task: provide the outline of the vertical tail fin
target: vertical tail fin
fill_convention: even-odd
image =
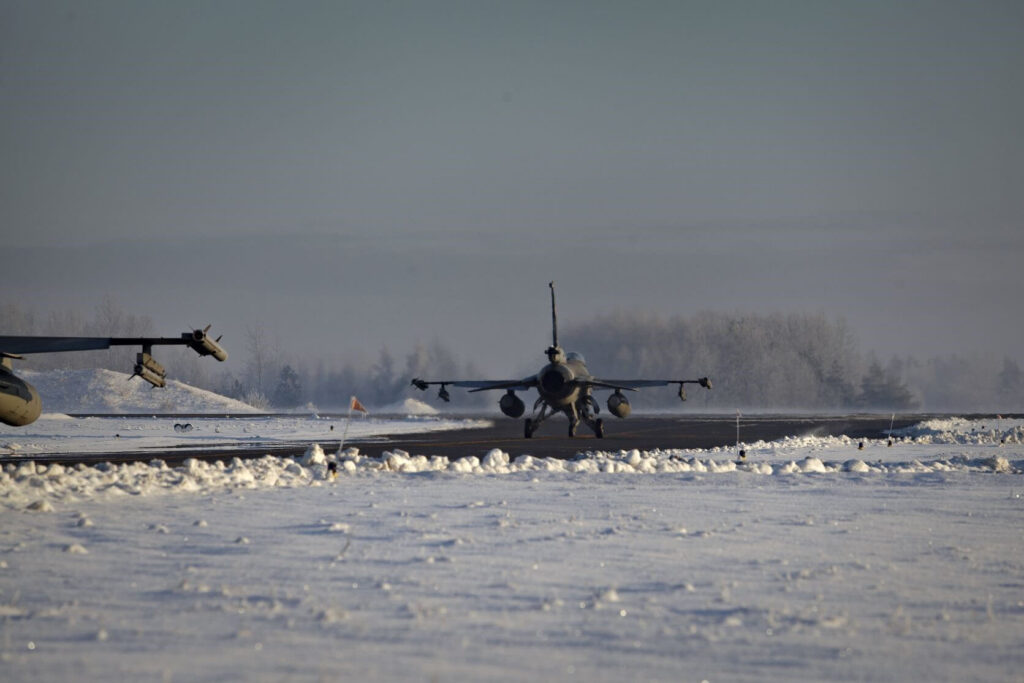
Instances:
[[[551,302],[552,324],[552,347],[558,347],[557,322],[554,281],[549,282],[549,287],[551,290]]]

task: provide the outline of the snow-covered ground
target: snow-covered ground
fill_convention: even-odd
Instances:
[[[251,448],[321,440],[337,443],[346,432],[346,418],[331,418],[312,415],[285,417],[256,416],[240,418],[186,417],[95,417],[75,418],[60,414],[45,414],[25,428],[0,425],[0,463],[3,456],[30,457],[37,454],[102,453],[133,452],[151,450],[159,452],[169,449],[201,449],[205,446]],[[375,435],[414,433],[489,425],[488,421],[443,418],[413,415],[403,418],[386,418],[364,417],[357,414],[349,423],[346,437],[364,439]]]
[[[759,681],[827,680],[1024,681],[1024,425],[1018,420],[946,421],[921,424],[887,442],[805,437],[748,445],[744,462],[732,450],[587,453],[567,462],[492,452],[457,461],[393,452],[379,460],[312,449],[299,461],[271,458],[168,468],[161,463],[71,468],[8,464],[0,478],[0,666],[4,680],[357,680],[568,680]],[[333,479],[327,466],[333,460],[340,474]]]

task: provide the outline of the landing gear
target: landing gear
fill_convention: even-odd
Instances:
[[[541,397],[535,403],[533,417],[525,419],[524,424],[524,438],[531,439],[533,435],[544,421],[554,413],[548,411],[550,410],[548,406]]]
[[[576,404],[569,404],[563,409],[569,422],[568,433],[569,438],[574,438],[580,421]],[[587,404],[583,403],[584,411]]]
[[[599,405],[589,392],[579,400],[575,410],[572,412],[578,412],[580,420],[585,423],[593,432],[596,438],[604,438],[604,432],[603,420],[595,417],[600,411]]]
[[[585,423],[593,432],[597,438],[604,438],[603,420],[595,418],[596,402],[589,394],[579,399],[576,403],[553,409],[542,399],[538,399],[534,406],[534,413],[532,417],[524,420],[523,431],[524,438],[531,439],[542,423],[557,412],[563,412],[568,420],[568,437],[574,439],[581,423]],[[591,407],[595,408],[595,412],[591,412]]]

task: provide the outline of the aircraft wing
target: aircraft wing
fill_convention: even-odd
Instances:
[[[536,377],[531,376],[523,379],[499,380],[473,380],[427,381],[417,378],[412,379],[411,384],[417,388],[425,391],[429,385],[453,386],[470,389],[469,393],[492,390],[506,389],[521,390],[526,390],[537,385]]]
[[[34,336],[0,336],[0,352],[10,354],[27,354],[95,350],[108,349],[112,346],[140,346],[148,353],[150,347],[157,345],[187,345],[202,356],[211,355],[221,361],[226,360],[227,352],[218,344],[219,340],[210,339],[207,335],[210,326],[206,328],[183,333],[180,337],[78,337]]]
[[[0,336],[0,351],[15,354],[25,354],[108,349],[111,344],[111,338],[69,337],[15,336]]]
[[[510,380],[479,382],[480,386],[470,389],[469,393],[492,390],[504,389],[525,390],[537,386],[537,382],[536,377],[530,377],[520,380]],[[469,382],[462,386],[467,386],[474,383]]]
[[[678,384],[681,392],[684,384],[690,383],[699,385],[708,389],[712,388],[711,381],[706,377],[694,380],[666,379],[612,379],[604,380],[591,377],[591,378],[580,380],[592,387],[636,391],[643,388]]]

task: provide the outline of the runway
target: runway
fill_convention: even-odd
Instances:
[[[632,417],[625,420],[605,421],[605,437],[599,440],[582,425],[576,437],[568,438],[566,421],[556,419],[547,423],[530,439],[523,438],[522,420],[496,418],[494,426],[490,428],[402,436],[385,442],[375,441],[357,443],[362,453],[378,457],[385,450],[402,449],[412,454],[439,455],[456,458],[483,454],[495,447],[514,457],[527,453],[535,457],[570,458],[580,452],[600,450],[604,451],[705,448],[733,445],[737,443],[737,425],[735,416],[658,417]],[[739,424],[739,442],[746,443],[762,440],[769,441],[792,435],[846,435],[852,438],[884,438],[890,427],[890,416],[866,415],[862,416],[766,416],[742,417]],[[920,422],[919,416],[895,419],[893,429],[898,429]]]
[[[659,416],[634,416],[624,420],[605,420],[605,438],[597,439],[581,425],[578,436],[568,438],[566,421],[555,418],[544,424],[531,440],[523,438],[523,422],[494,415],[491,427],[354,439],[345,442],[347,446],[357,446],[364,455],[378,457],[384,452],[399,449],[415,455],[441,455],[453,459],[471,456],[481,457],[493,448],[500,449],[514,458],[525,453],[540,458],[572,458],[579,452],[600,451],[706,448],[735,445],[737,441],[736,415]],[[774,440],[793,435],[846,435],[852,438],[886,438],[890,425],[890,415],[755,415],[740,417],[738,439],[740,443]],[[211,461],[261,457],[268,454],[282,457],[301,456],[313,441],[298,441],[289,443],[213,444],[131,452],[46,455],[33,455],[35,461],[65,464],[162,460],[173,466],[191,458]],[[893,430],[909,426],[934,415],[899,415],[893,423]],[[339,441],[322,439],[317,441],[327,453],[338,451]]]

